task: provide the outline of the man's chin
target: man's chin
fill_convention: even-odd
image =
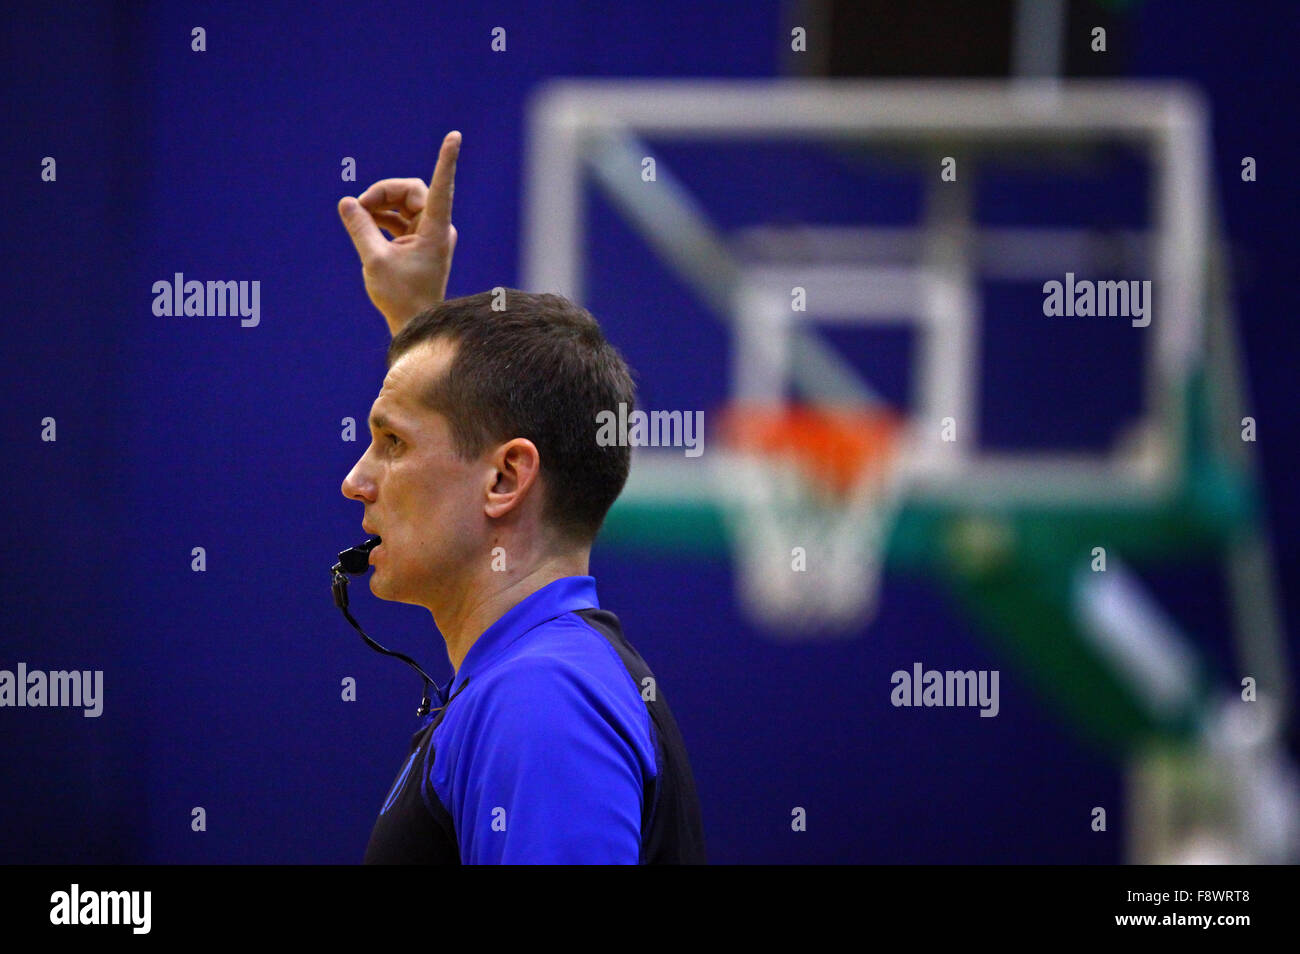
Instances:
[[[403,598],[400,594],[392,590],[381,577],[381,573],[377,568],[369,577],[369,587],[372,595],[381,600],[391,602],[415,603],[415,601]]]

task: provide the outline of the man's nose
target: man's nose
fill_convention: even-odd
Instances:
[[[369,502],[374,500],[374,482],[363,470],[364,454],[344,479],[341,486],[342,495],[350,499]]]

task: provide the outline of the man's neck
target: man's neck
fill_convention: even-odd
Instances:
[[[589,571],[589,550],[546,557],[530,568],[517,574],[493,572],[470,583],[459,600],[453,605],[431,611],[438,629],[446,643],[448,656],[454,671],[458,672],[471,647],[488,628],[521,601],[554,581],[565,577],[587,575]]]

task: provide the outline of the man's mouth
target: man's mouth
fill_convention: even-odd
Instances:
[[[368,554],[368,564],[373,565],[372,555],[381,545],[381,537],[376,531],[372,529],[363,521],[362,528],[364,532],[368,534],[371,539],[365,543],[369,547]]]

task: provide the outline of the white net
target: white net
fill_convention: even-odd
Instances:
[[[753,622],[775,634],[794,638],[816,635],[856,635],[875,616],[887,543],[902,499],[903,480],[893,454],[885,454],[865,465],[845,492],[839,493],[809,478],[800,462],[771,454],[746,452],[730,455],[716,473],[725,499],[729,534],[733,545],[739,601]]]

